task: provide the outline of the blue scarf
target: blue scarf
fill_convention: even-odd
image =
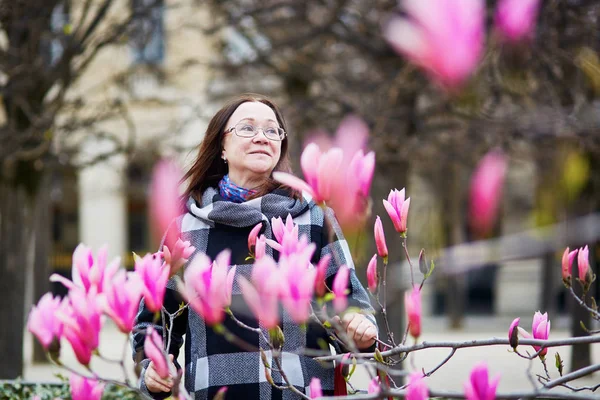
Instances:
[[[218,184],[221,197],[227,201],[231,201],[235,203],[241,203],[246,201],[248,197],[257,192],[253,190],[246,189],[237,185],[230,181],[228,174],[226,174]]]

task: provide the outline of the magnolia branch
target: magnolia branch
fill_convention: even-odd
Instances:
[[[429,348],[450,348],[454,349],[478,347],[497,345],[510,345],[509,340],[501,338],[489,338],[491,339],[475,340],[460,342],[424,342],[410,346],[398,346],[391,350],[380,352],[383,357],[397,355],[403,353],[408,353]],[[547,348],[571,345],[580,344],[600,343],[600,336],[588,336],[554,340],[522,339],[519,340],[519,345],[535,345],[543,348]],[[333,361],[341,359],[342,355],[331,355],[333,356],[317,357],[318,361]],[[373,358],[376,353],[357,353],[352,356],[359,358]]]

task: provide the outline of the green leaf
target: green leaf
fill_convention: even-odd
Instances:
[[[559,353],[557,352],[555,355],[555,365],[561,377],[563,374],[563,372],[564,364],[561,358]]]

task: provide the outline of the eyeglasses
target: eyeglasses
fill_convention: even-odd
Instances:
[[[269,140],[277,141],[281,141],[286,137],[286,132],[282,128],[271,126],[272,127],[259,128],[247,122],[241,122],[230,128],[224,132],[227,133],[233,131],[237,136],[245,138],[251,138],[257,135],[261,129],[264,134]]]

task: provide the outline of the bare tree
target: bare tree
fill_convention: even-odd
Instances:
[[[488,4],[488,38],[486,54],[481,66],[467,88],[458,96],[445,94],[427,81],[418,69],[393,52],[382,36],[382,27],[388,18],[400,11],[395,0],[360,1],[356,0],[267,0],[209,1],[218,18],[206,32],[220,37],[225,61],[215,65],[215,70],[236,84],[215,84],[213,92],[217,95],[241,89],[265,91],[285,99],[294,132],[299,135],[315,127],[325,127],[332,130],[344,114],[352,112],[366,120],[372,130],[371,147],[377,151],[378,168],[373,189],[374,198],[385,198],[390,187],[406,186],[409,168],[427,181],[444,208],[441,231],[446,232],[444,245],[449,246],[465,241],[469,233],[464,222],[465,178],[483,153],[493,147],[501,147],[507,152],[520,155],[524,148],[531,150],[548,141],[555,144],[566,143],[598,155],[598,94],[600,90],[598,25],[600,18],[600,4],[589,0],[554,0],[543,2],[535,38],[532,42],[516,46],[503,45],[495,36],[492,27],[495,2]],[[462,301],[450,302],[453,326],[459,326],[464,310]],[[450,282],[451,299],[461,299],[462,282]],[[383,214],[383,207],[376,202],[373,212]]]
[[[30,299],[26,299],[26,273],[35,265],[34,281],[39,288],[34,289],[36,297],[47,291],[50,230],[48,181],[50,175],[58,165],[71,164],[78,167],[102,161],[116,154],[132,151],[135,140],[135,125],[123,98],[127,98],[127,82],[133,72],[129,69],[111,77],[111,84],[117,86],[123,96],[97,96],[93,98],[80,87],[81,79],[106,48],[123,47],[128,41],[136,57],[146,61],[154,56],[148,52],[148,41],[153,40],[153,31],[158,28],[152,18],[168,6],[163,0],[87,0],[83,1],[61,0],[1,0],[0,5],[0,290],[3,294],[0,317],[4,321],[0,336],[0,378],[14,379],[23,372],[23,329]],[[87,158],[80,157],[82,148],[90,136],[109,145]],[[158,79],[165,79],[165,71],[147,62],[142,62],[145,73],[154,75]],[[189,1],[174,1],[167,4],[170,8],[199,6]],[[109,127],[116,121],[126,128],[115,131]],[[108,82],[98,81],[96,85],[103,87]]]

